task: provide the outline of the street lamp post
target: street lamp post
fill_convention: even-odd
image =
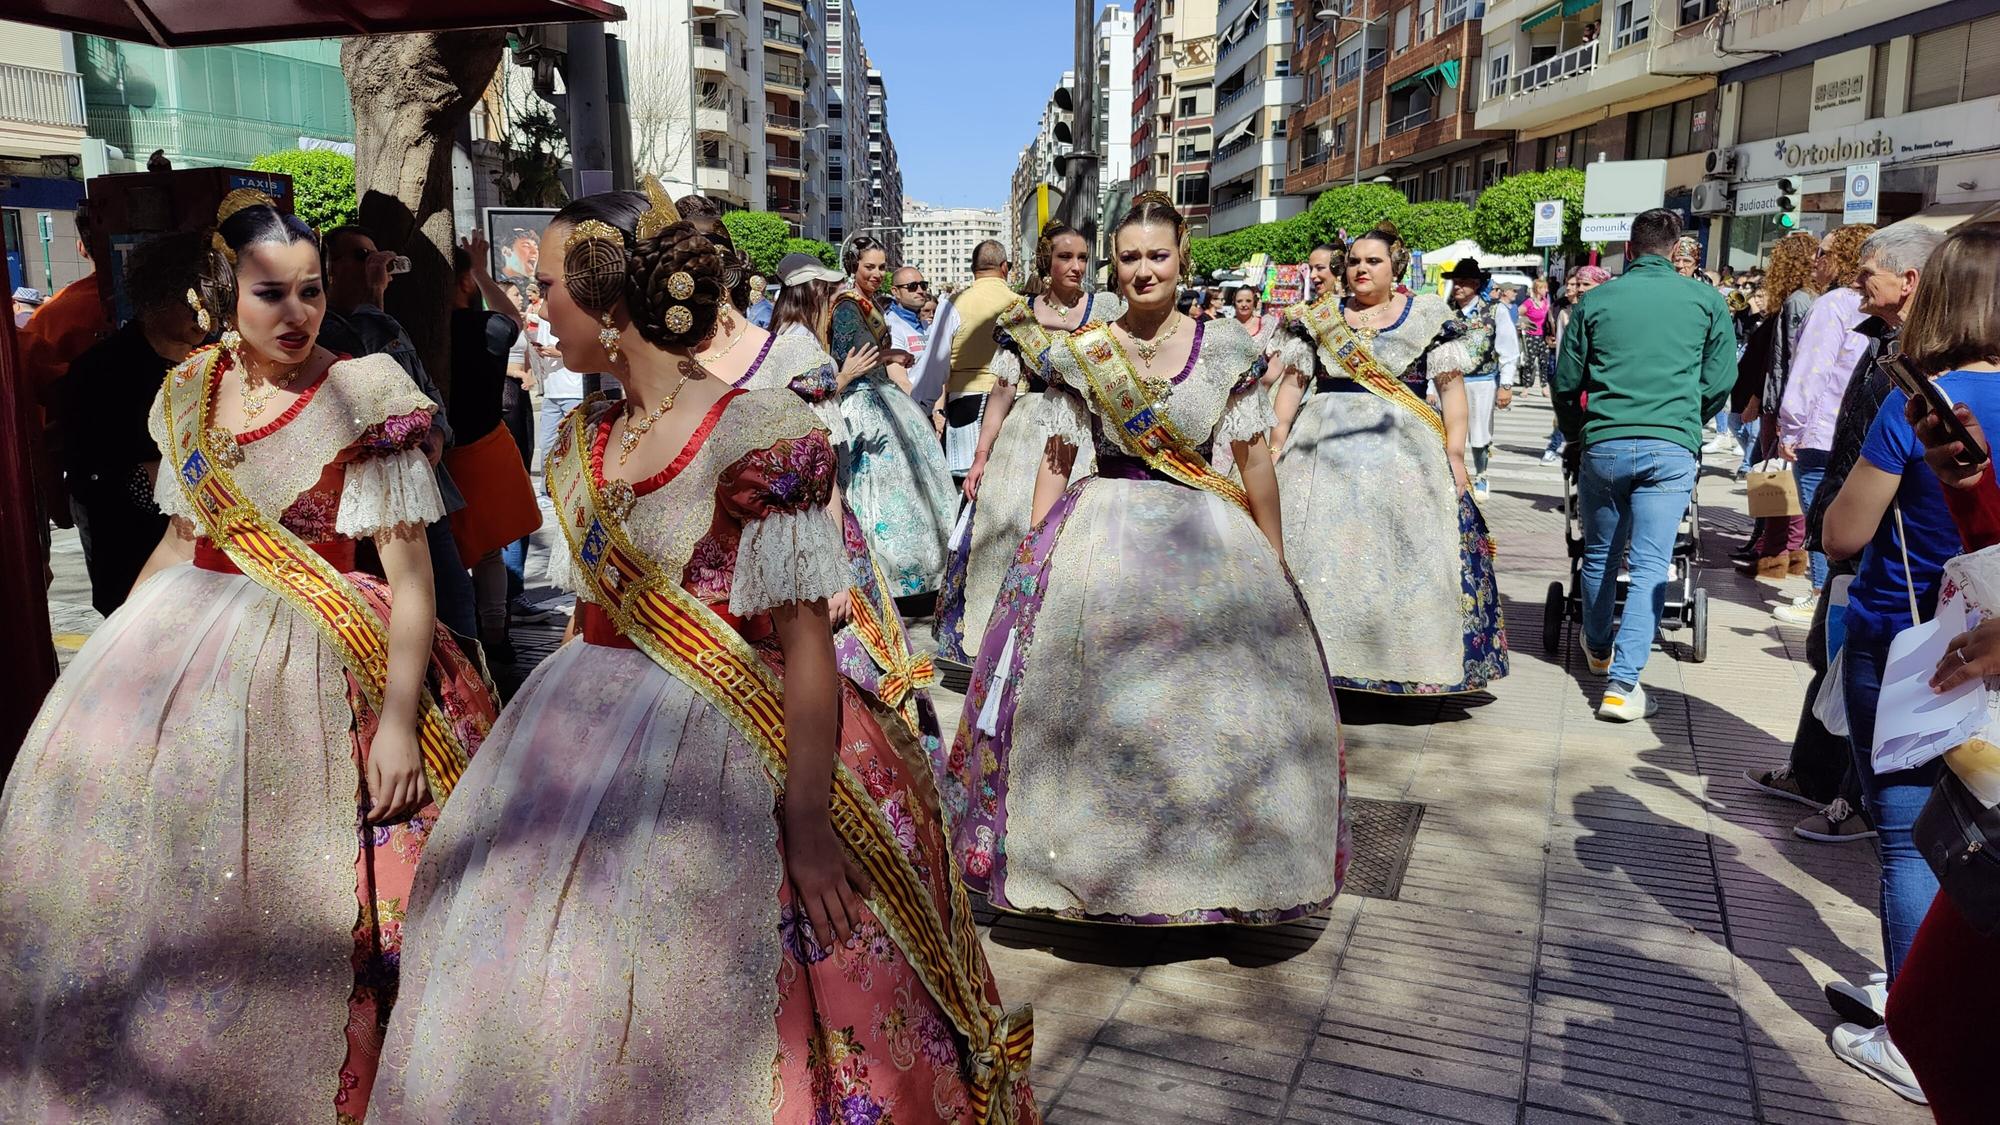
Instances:
[[[1315,9],[1314,18],[1320,21],[1329,21],[1336,24],[1336,65],[1337,69],[1338,32],[1337,25],[1344,20],[1361,25],[1360,64],[1357,83],[1356,128],[1352,143],[1354,151],[1353,185],[1358,186],[1360,182],[1361,148],[1365,136],[1366,94],[1365,84],[1368,71],[1369,45],[1367,39],[1368,31],[1387,22],[1385,16],[1372,19],[1344,15],[1335,7],[1329,5]],[[1328,122],[1331,130],[1333,116],[1330,104]]]

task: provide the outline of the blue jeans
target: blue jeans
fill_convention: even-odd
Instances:
[[[1755,462],[1755,454],[1761,426],[1761,416],[1744,417],[1732,413],[1731,418],[1737,421],[1735,433],[1743,452],[1742,460],[1738,472],[1747,473]]]
[[[1638,685],[1664,607],[1667,571],[1679,524],[1688,507],[1699,470],[1695,454],[1674,442],[1647,438],[1619,438],[1593,443],[1582,452],[1579,498],[1586,539],[1581,569],[1584,642],[1592,653],[1614,650],[1608,680],[1627,690]],[[1612,627],[1617,611],[1617,561],[1625,555],[1631,583],[1614,642]]]
[[[1824,450],[1798,448],[1793,466],[1799,492],[1802,511],[1810,511],[1816,491],[1824,477],[1830,454]],[[1811,588],[1815,591],[1822,590],[1827,580],[1828,564],[1823,552],[1810,552],[1808,557]]]
[[[1943,763],[1939,758],[1915,769],[1879,775],[1873,770],[1871,749],[1888,642],[1850,640],[1845,647],[1844,698],[1850,730],[1850,742],[1864,807],[1878,834],[1877,848],[1881,867],[1881,919],[1888,974],[1893,983],[1938,889],[1938,881],[1912,838],[1913,824],[1929,797]]]

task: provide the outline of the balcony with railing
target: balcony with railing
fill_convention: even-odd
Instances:
[[[1594,70],[1598,64],[1601,40],[1593,40],[1550,57],[1512,76],[1508,96],[1519,96]]]
[[[88,134],[130,153],[148,153],[158,148],[172,155],[218,162],[246,161],[257,154],[297,148],[300,133],[309,131],[319,138],[336,141],[353,141],[352,125],[328,123],[306,126],[175,109],[138,110],[122,106],[89,106],[85,112]]]
[[[1433,106],[1426,105],[1410,112],[1401,117],[1388,121],[1385,132],[1385,136],[1393,136],[1419,127],[1429,123],[1433,118]]]
[[[766,164],[767,170],[792,178],[802,178],[803,168],[803,158],[797,155],[783,155],[767,152]]]
[[[82,130],[87,123],[80,75],[74,72],[49,70],[13,64],[0,64],[0,120],[70,130]]]
[[[764,41],[768,44],[774,44],[796,50],[802,50],[805,41],[803,31],[799,29],[788,29],[778,23],[766,21],[763,31]]]
[[[765,118],[766,124],[771,128],[797,134],[802,132],[803,124],[801,116],[772,111],[766,113]]]
[[[1215,96],[1214,111],[1219,114],[1222,109],[1239,100],[1254,89],[1261,86],[1261,79],[1254,79],[1227,91],[1220,92]]]
[[[764,73],[767,84],[803,91],[806,85],[803,69],[796,65],[778,64],[766,66]]]

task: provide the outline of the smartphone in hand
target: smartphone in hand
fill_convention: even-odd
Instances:
[[[1876,360],[1877,367],[1912,400],[1922,401],[1953,441],[1961,445],[1961,451],[1954,457],[1958,463],[1969,468],[1985,464],[1990,457],[1955,413],[1955,404],[1934,379],[1920,372],[1900,354],[1885,354]]]

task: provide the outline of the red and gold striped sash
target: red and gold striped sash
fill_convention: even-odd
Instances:
[[[210,542],[225,553],[243,574],[280,597],[312,623],[338,654],[360,687],[367,705],[380,714],[388,679],[387,625],[340,572],[294,533],[250,503],[229,472],[243,455],[234,435],[210,425],[213,376],[220,352],[211,348],[189,358],[167,382],[162,395],[162,407],[179,481]],[[437,803],[443,805],[465,770],[469,755],[429,689],[422,691],[417,736],[429,788]]]
[[[589,468],[588,401],[563,421],[566,432],[547,461],[550,489],[575,567],[609,620],[643,652],[731,720],[763,757],[767,775],[780,795],[786,786],[789,758],[780,680],[739,634],[631,542],[621,522],[630,509],[629,493],[608,500]],[[1025,1080],[1032,1045],[1032,1014],[1027,1009],[1007,1014],[986,1000],[984,964],[968,898],[954,866],[947,864],[952,918],[940,917],[935,901],[858,777],[836,758],[830,805],[832,826],[875,886],[869,905],[969,1046],[969,1074],[975,1123],[1005,1125],[1013,1120],[1012,1083]]]
[[[1220,496],[1248,512],[1250,503],[1243,487],[1217,472],[1174,427],[1164,410],[1164,396],[1157,397],[1141,383],[1135,366],[1106,323],[1069,335],[1063,339],[1085,376],[1089,393],[1102,418],[1122,431],[1125,445],[1158,472],[1193,487]]]

